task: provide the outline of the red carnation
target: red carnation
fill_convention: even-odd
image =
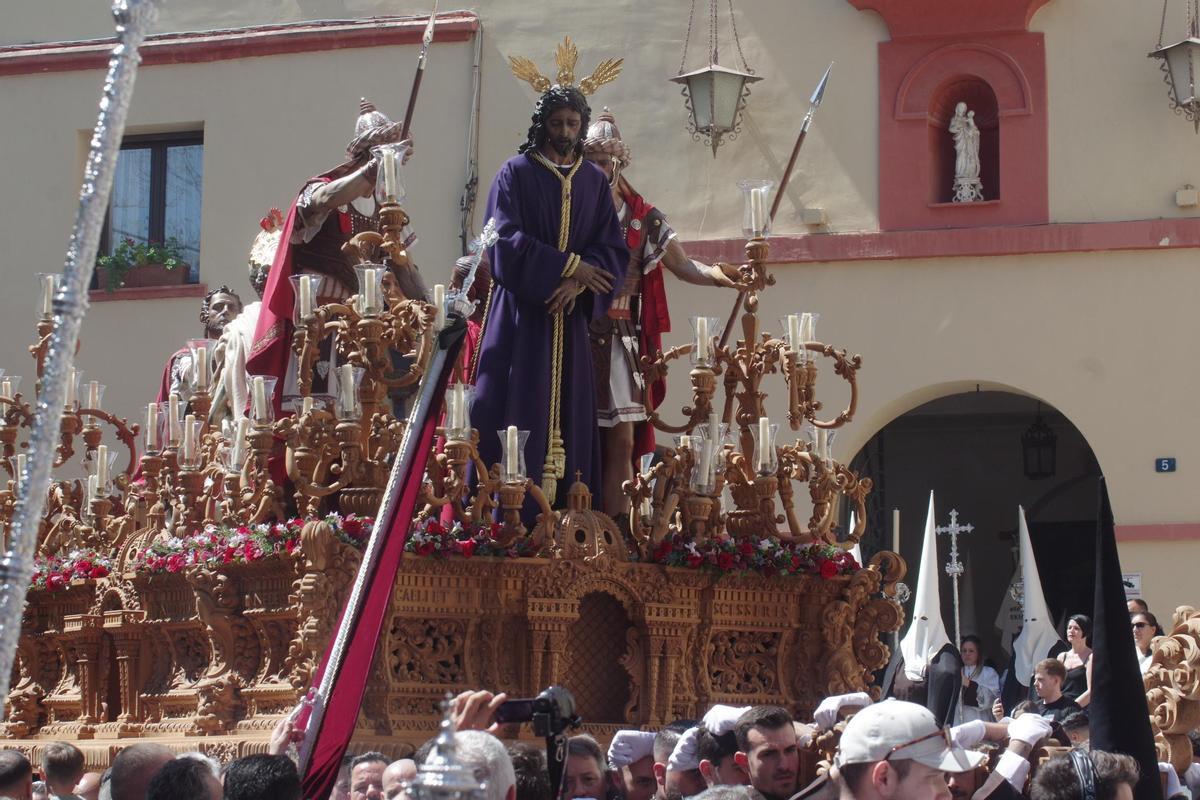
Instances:
[[[431,521],[428,526],[427,533],[431,535],[435,535],[439,536],[445,534],[445,529],[439,522]]]
[[[474,540],[467,540],[459,541],[458,544],[461,554],[465,558],[470,558],[474,555],[476,544]]]
[[[832,578],[838,575],[839,570],[837,564],[831,560],[826,559],[822,559],[820,563],[819,570],[822,577],[826,579]]]
[[[728,571],[732,569],[735,563],[733,554],[726,552],[721,552],[717,558],[717,567],[723,571]]]
[[[95,579],[103,578],[108,575],[108,570],[105,566],[97,564],[91,567],[89,571],[89,577]]]
[[[416,549],[417,554],[421,556],[430,556],[434,551],[434,543],[427,541],[418,545]]]
[[[671,551],[672,546],[670,541],[664,538],[655,549],[653,555],[653,560],[656,562],[661,562],[665,560]]]
[[[687,566],[692,569],[697,569],[703,564],[703,557],[696,554],[690,554],[687,558]]]
[[[46,583],[48,590],[58,590],[66,587],[67,581],[66,577],[58,573],[52,573],[47,576]]]
[[[754,545],[748,540],[743,540],[738,543],[738,551],[745,556],[751,556],[754,552]]]

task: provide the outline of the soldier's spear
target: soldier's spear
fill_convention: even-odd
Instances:
[[[436,0],[423,34],[422,43],[417,66],[402,126],[401,141],[409,139],[414,111],[426,64],[428,50],[433,38],[436,19],[438,2]]]

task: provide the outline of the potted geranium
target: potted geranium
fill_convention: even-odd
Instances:
[[[114,289],[148,286],[179,285],[186,282],[188,267],[183,258],[183,247],[175,237],[170,237],[165,242],[141,241],[126,236],[115,247],[111,255],[101,256],[97,259],[97,265],[102,271],[104,288],[111,293]]]

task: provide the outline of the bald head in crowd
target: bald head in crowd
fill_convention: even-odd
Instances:
[[[155,773],[174,758],[173,752],[161,744],[139,743],[122,749],[112,763],[109,783],[112,800],[144,800],[148,787]]]
[[[0,750],[0,795],[12,798],[14,800],[32,800],[32,767],[29,761],[20,753],[14,750]]]

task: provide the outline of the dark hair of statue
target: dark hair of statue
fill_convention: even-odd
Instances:
[[[537,102],[525,143],[517,150],[521,154],[539,150],[547,139],[547,124],[551,115],[559,109],[568,108],[577,112],[581,115],[580,137],[575,146],[576,155],[582,155],[583,135],[589,127],[591,110],[583,94],[576,87],[563,87],[555,85],[542,94]]]

